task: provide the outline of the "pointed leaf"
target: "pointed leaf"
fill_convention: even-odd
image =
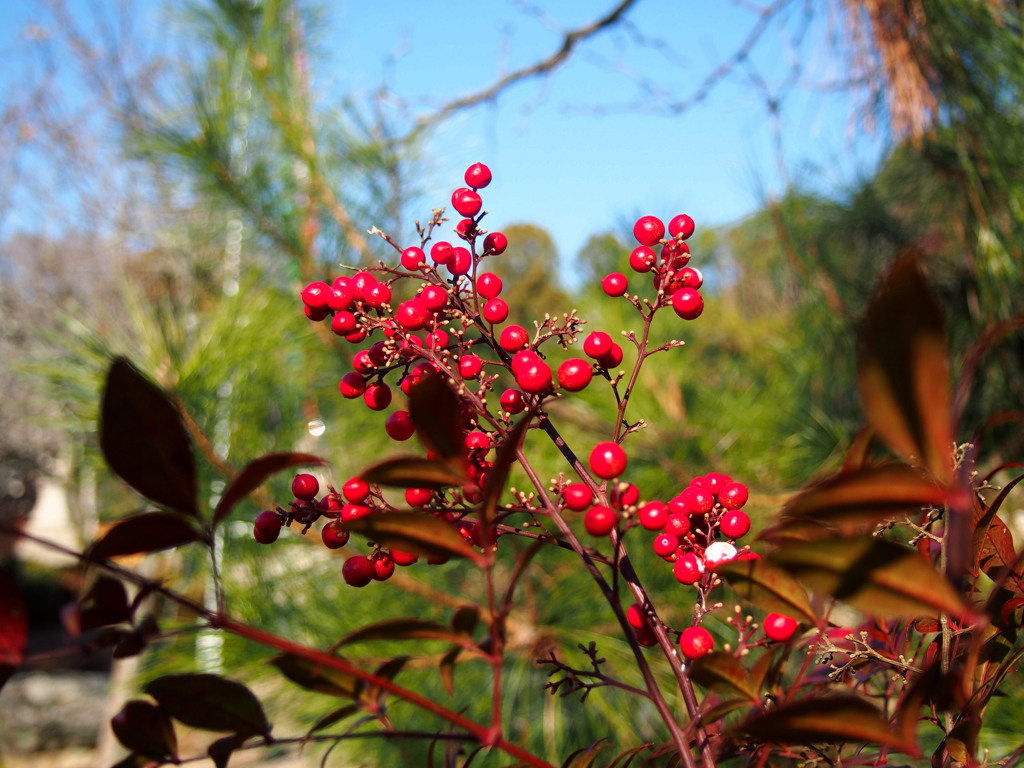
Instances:
[[[226,736],[216,740],[209,745],[207,752],[214,764],[215,768],[227,768],[231,756],[245,741],[245,737],[234,735]]]
[[[225,518],[237,503],[255,490],[274,474],[290,467],[302,465],[323,465],[327,463],[315,456],[303,453],[279,453],[262,456],[250,462],[231,482],[220,499],[214,512],[213,521],[215,525]]]
[[[465,450],[461,427],[463,420],[460,400],[441,373],[431,373],[425,376],[412,387],[409,394],[409,414],[416,428],[416,433],[425,447],[447,462],[456,465],[465,464]]]
[[[1017,555],[1010,530],[997,514],[990,522],[977,555],[978,568],[994,581],[1002,583],[1005,588],[1024,596],[1024,578],[1017,563]]]
[[[124,747],[135,753],[160,761],[170,758],[173,762],[177,762],[177,745],[175,732],[169,715],[151,702],[142,700],[133,700],[125,703],[121,710],[111,719],[111,728],[115,736]]]
[[[824,480],[789,500],[782,510],[782,516],[790,518],[807,518],[819,523],[867,525],[877,523],[905,510],[930,505],[941,505],[947,496],[944,490],[906,464],[900,463],[847,471]]]
[[[479,563],[483,559],[451,524],[438,518],[412,512],[394,512],[367,515],[341,523],[343,529],[363,535],[374,542],[389,548],[424,556],[444,556],[467,557]]]
[[[501,496],[504,492],[512,466],[516,459],[516,452],[520,445],[524,434],[530,420],[528,416],[522,418],[508,433],[500,447],[493,465],[487,473],[478,517],[481,534],[482,545],[485,549],[491,542],[493,535],[492,525]]]
[[[456,646],[446,653],[441,659],[439,663],[439,671],[443,685],[449,696],[452,696],[454,692],[454,665],[463,648]]]
[[[803,544],[793,544],[777,549],[770,557],[772,562],[793,574],[817,591],[828,594],[874,616],[883,617],[915,616],[940,611],[960,616],[967,610],[963,600],[946,578],[936,571],[932,565],[916,551],[886,540],[870,538],[828,540]]]
[[[870,427],[864,427],[856,435],[844,458],[841,472],[848,472],[865,469],[870,466],[870,451],[875,438],[875,430]]]
[[[121,581],[101,574],[80,601],[78,606],[77,623],[77,633],[103,626],[108,626],[129,621],[132,617],[126,589]]]
[[[620,752],[608,766],[608,768],[628,768],[629,765],[637,755],[653,746],[653,743],[646,743]]]
[[[754,686],[750,676],[740,662],[731,654],[723,652],[714,652],[697,659],[692,665],[690,674],[694,681],[707,688],[716,687],[720,688],[725,687],[741,694],[755,704],[760,704],[760,690]]]
[[[799,616],[816,625],[817,620],[804,589],[796,579],[784,570],[762,558],[761,560],[734,560],[723,563],[714,568],[715,574],[722,577],[736,593],[741,598],[767,611],[777,611],[794,617]]]
[[[952,478],[952,423],[949,362],[946,346],[945,318],[940,301],[924,275],[917,252],[906,252],[896,260],[870,303],[862,336],[858,367],[858,385],[865,412],[872,426],[896,453],[906,459],[915,459],[930,469],[940,483],[947,484]]]
[[[988,536],[990,526],[1008,495],[1019,482],[1024,478],[1024,473],[1010,480],[989,504],[983,507],[975,494],[972,500],[974,505],[973,536],[973,552],[975,565],[981,560],[980,556],[984,546],[984,541]]]
[[[198,517],[196,471],[192,443],[178,410],[164,392],[145,377],[123,357],[117,357],[108,372],[101,405],[100,426],[100,446],[106,460],[114,472],[139,493],[159,505]]]
[[[357,704],[348,704],[325,715],[318,720],[309,730],[306,735],[307,738],[318,731],[330,726],[360,711],[360,706]]]
[[[751,705],[749,699],[745,698],[739,699],[728,699],[722,701],[703,714],[701,718],[701,722],[708,725],[713,724],[717,722],[733,712],[743,709],[749,709]]]
[[[853,696],[816,697],[815,699],[789,704],[785,704],[774,710],[757,716],[734,729],[733,734],[773,743],[792,744],[804,744],[822,742],[865,742],[887,745],[916,756],[918,747],[912,743],[906,743],[899,732],[895,730],[874,705],[863,699]]]
[[[367,468],[359,476],[367,482],[388,486],[407,488],[439,488],[449,486],[458,486],[467,482],[469,478],[466,474],[458,472],[448,463],[417,457],[398,457],[380,462]]]
[[[354,699],[358,697],[364,688],[364,683],[355,677],[333,667],[319,664],[304,657],[288,654],[283,654],[273,658],[271,662],[283,675],[294,683],[305,689],[337,697]]]
[[[200,534],[187,520],[173,513],[161,512],[146,512],[120,521],[111,526],[98,541],[92,544],[86,554],[90,559],[99,560],[121,556],[153,552],[175,547],[202,539]]]
[[[234,733],[240,737],[255,735],[268,735],[271,727],[258,700],[245,685],[213,674],[193,673],[168,675],[153,680],[144,687],[145,692],[157,700],[161,708],[173,717],[188,726],[205,730]]]
[[[28,619],[27,608],[23,600],[17,583],[7,571],[0,569],[0,666],[19,667],[23,661],[28,632]]]
[[[370,624],[351,632],[336,643],[334,648],[339,648],[347,644],[380,640],[391,640],[430,639],[465,644],[466,638],[441,624],[414,618],[398,618]]]
[[[612,744],[600,743],[606,740],[603,738],[585,748],[573,752],[562,764],[562,768],[590,768],[601,751],[612,748]]]
[[[451,622],[452,629],[461,637],[470,637],[479,623],[480,613],[479,607],[474,605],[469,605],[458,608],[453,615]]]

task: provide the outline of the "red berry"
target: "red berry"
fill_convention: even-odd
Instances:
[[[797,626],[796,620],[789,616],[778,613],[771,613],[766,616],[763,626],[765,634],[769,639],[778,642],[784,642],[789,640],[795,633]]]
[[[498,276],[489,272],[478,275],[476,283],[476,288],[478,295],[485,299],[493,299],[500,295],[503,288],[503,282]]]
[[[370,486],[366,481],[358,477],[352,477],[342,486],[342,492],[346,500],[353,503],[361,503],[367,499],[370,493]]]
[[[650,271],[653,267],[657,259],[655,252],[650,248],[646,246],[639,246],[631,252],[629,259],[630,266],[633,270],[641,273]]]
[[[254,537],[256,541],[262,544],[269,544],[274,542],[278,538],[282,525],[279,515],[275,512],[271,510],[264,510],[257,515],[254,521]]]
[[[474,163],[467,168],[464,175],[465,182],[470,188],[477,189],[485,187],[492,181],[492,175],[490,169],[485,165],[481,163]]]
[[[475,190],[464,187],[456,190],[452,193],[451,202],[453,207],[461,215],[465,217],[473,217],[481,210],[482,204],[482,200],[479,194]]]
[[[418,297],[419,299],[428,310],[433,311],[439,310],[446,306],[448,301],[448,295],[446,290],[442,286],[434,285],[428,285],[423,288]]]
[[[671,219],[668,226],[669,234],[674,238],[688,239],[694,233],[695,225],[693,220],[689,215],[683,214],[679,214]]]
[[[524,366],[530,363],[534,363],[543,360],[534,350],[525,349],[517,352],[513,355],[510,367],[513,375],[517,375],[520,369]]]
[[[478,356],[471,354],[467,354],[459,358],[458,365],[461,376],[465,379],[475,379],[481,372],[483,365],[483,361]]]
[[[595,536],[607,536],[615,527],[618,520],[618,514],[613,510],[606,506],[597,505],[592,507],[586,514],[584,518],[584,527],[589,534]]]
[[[337,549],[346,545],[350,537],[349,531],[344,529],[342,521],[338,520],[330,520],[321,530],[321,534],[322,540],[326,547],[333,549]]]
[[[363,394],[364,403],[372,410],[377,411],[383,410],[389,406],[393,397],[390,388],[385,384],[381,383],[368,386]]]
[[[714,644],[711,634],[705,628],[693,626],[686,629],[681,633],[679,642],[681,651],[686,658],[692,660],[702,657],[712,651]]]
[[[328,305],[331,310],[338,311],[346,310],[350,309],[355,300],[355,292],[349,279],[344,277],[340,277],[335,279],[328,298]]]
[[[639,499],[639,490],[636,485],[631,483],[619,482],[610,490],[610,501],[613,506],[618,509],[622,509],[634,506]]]
[[[650,647],[657,644],[657,638],[652,628],[646,626],[644,627],[635,629],[634,632],[638,644],[645,647]]]
[[[373,569],[373,580],[378,581],[385,581],[393,575],[395,568],[395,563],[392,557],[388,553],[381,551],[377,551],[370,559]]]
[[[429,322],[431,314],[425,303],[420,298],[414,298],[400,303],[395,313],[395,319],[401,326],[407,330],[413,331],[421,329]]]
[[[404,268],[411,271],[417,271],[425,262],[425,254],[421,247],[416,246],[412,246],[403,250],[401,254],[401,263]]]
[[[355,331],[357,327],[357,321],[355,315],[347,311],[338,311],[333,317],[331,321],[331,329],[336,335],[345,336]]]
[[[673,535],[667,533],[663,533],[655,537],[652,547],[655,553],[662,557],[665,557],[675,552],[679,545],[679,540]]]
[[[674,280],[679,282],[680,287],[698,289],[702,287],[703,283],[703,276],[700,270],[690,266],[686,266],[676,274]]]
[[[310,474],[304,473],[296,475],[292,482],[291,488],[293,494],[296,498],[308,501],[314,499],[319,492],[319,483],[316,477]]]
[[[312,310],[320,310],[327,309],[330,295],[332,291],[331,286],[322,281],[314,281],[309,284],[302,290],[301,295],[302,300],[305,306]]]
[[[353,344],[360,343],[367,338],[367,331],[358,328],[357,330],[343,336],[347,341]]]
[[[600,331],[590,332],[584,341],[583,348],[585,353],[590,357],[597,359],[609,353],[614,342],[608,334]]]
[[[508,243],[507,237],[502,232],[492,232],[484,237],[484,255],[501,255],[507,249]]]
[[[506,389],[500,397],[500,403],[503,409],[511,414],[517,414],[525,410],[526,405],[524,395],[522,391],[517,389]]]
[[[582,359],[576,358],[571,358],[560,365],[557,372],[557,378],[561,386],[565,389],[573,392],[582,390],[590,383],[593,373],[590,363]]]
[[[667,516],[664,525],[664,530],[680,538],[684,537],[691,529],[690,519],[688,513],[684,513],[670,512]],[[672,509],[671,501],[668,508]]]
[[[705,489],[693,486],[688,486],[680,495],[685,501],[691,515],[702,515],[712,510],[715,502],[714,495],[709,491]]]
[[[446,331],[442,329],[438,329],[431,332],[427,337],[426,342],[426,346],[430,349],[434,350],[438,349],[442,349],[448,346],[449,342],[449,337]]]
[[[685,243],[677,240],[674,240],[667,243],[662,247],[661,254],[662,269],[671,270],[678,273],[690,262],[691,254],[689,246]]]
[[[602,442],[595,446],[590,455],[589,462],[591,470],[594,474],[603,479],[610,479],[620,476],[627,467],[627,457],[623,448],[615,442]]]
[[[506,351],[512,353],[524,349],[529,342],[529,335],[523,327],[518,325],[509,325],[502,330],[499,339],[499,345]]]
[[[746,503],[749,497],[748,489],[744,484],[737,482],[732,482],[727,484],[720,490],[718,495],[719,501],[724,508],[728,510],[737,510],[743,507]]]
[[[404,494],[406,502],[412,507],[421,507],[426,505],[431,501],[433,494],[432,489],[422,488],[407,488]]]
[[[353,356],[353,364],[356,370],[361,373],[366,373],[371,371],[375,368],[375,364],[371,359],[369,350],[361,350]]]
[[[468,273],[472,266],[472,255],[468,249],[460,246],[453,249],[452,257],[447,264],[448,271],[453,276],[460,276]]]
[[[605,369],[609,369],[617,367],[622,361],[623,357],[623,352],[621,346],[614,342],[609,351],[604,355],[600,356],[597,360],[598,364]]]
[[[624,295],[628,287],[628,282],[626,276],[618,272],[608,274],[601,282],[602,288],[605,293],[612,297],[616,297]]]
[[[661,220],[654,216],[643,216],[634,223],[633,232],[634,236],[640,244],[648,247],[656,245],[665,235],[665,225]]]
[[[390,288],[387,284],[381,283],[376,283],[365,288],[364,293],[364,302],[369,306],[375,308],[379,308],[390,302],[392,297],[392,293]]]
[[[430,251],[431,258],[436,265],[446,265],[452,257],[453,247],[450,243],[444,241],[440,241],[433,244]]]
[[[680,555],[675,561],[673,565],[673,573],[675,577],[680,583],[688,585],[694,584],[700,580],[705,569],[702,561],[694,552],[687,552]]]
[[[362,587],[367,585],[373,580],[374,570],[372,563],[368,557],[361,555],[356,555],[346,560],[342,568],[342,574],[344,579],[350,586],[357,587]]]
[[[638,603],[634,603],[627,608],[626,615],[627,622],[635,629],[647,628],[648,624],[647,617],[642,608]]]
[[[647,530],[656,531],[663,529],[667,521],[669,514],[668,507],[664,502],[658,501],[651,501],[640,508],[638,515],[638,519],[642,527]]]
[[[476,235],[476,225],[473,219],[469,218],[462,218],[456,225],[454,229],[458,237],[466,241],[472,241]]]
[[[750,531],[751,523],[750,519],[743,511],[737,510],[731,510],[723,514],[719,522],[721,532],[727,537],[731,539],[739,539]]]
[[[344,375],[339,382],[339,389],[342,395],[348,399],[353,399],[363,394],[366,389],[366,385],[362,375],[357,372],[353,371]]]
[[[693,288],[681,288],[672,295],[672,305],[674,310],[679,317],[686,320],[694,320],[702,314],[704,307],[704,302],[700,292]]]
[[[503,300],[499,298],[494,298],[487,301],[482,310],[482,315],[486,321],[492,324],[499,324],[503,322],[508,318],[509,310],[507,303]]]
[[[589,487],[582,483],[574,483],[564,487],[563,492],[563,499],[567,508],[576,511],[581,511],[591,506],[593,499],[593,495]]]
[[[327,307],[317,309],[313,309],[307,306],[304,306],[304,313],[310,321],[317,322],[324,320],[330,313],[330,309]]]
[[[340,518],[343,522],[347,522],[356,519],[370,515],[372,511],[370,507],[362,504],[350,503],[346,503],[342,507]]]
[[[378,283],[376,278],[371,272],[362,271],[356,273],[351,279],[351,285],[355,293],[356,298],[360,300],[364,299],[368,288]]]
[[[389,437],[397,441],[405,441],[412,437],[415,431],[415,427],[408,411],[402,410],[398,410],[389,415],[385,423],[385,430]]]
[[[515,375],[516,382],[521,389],[532,394],[541,394],[547,392],[552,387],[552,373],[548,364],[538,357],[537,359],[527,362],[519,368]]]
[[[395,564],[401,566],[408,566],[418,561],[418,555],[393,549],[389,551]]]

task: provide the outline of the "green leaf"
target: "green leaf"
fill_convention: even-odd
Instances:
[[[91,560],[100,560],[115,557],[153,552],[167,549],[200,540],[200,534],[187,520],[173,513],[163,512],[146,512],[141,514],[126,518],[114,524],[104,533],[102,537],[91,545],[86,554]]]
[[[388,459],[371,466],[359,474],[365,481],[381,485],[406,488],[437,488],[451,486],[459,486],[467,482],[469,478],[464,472],[458,472],[448,463],[410,456]]]
[[[305,689],[342,698],[357,699],[366,685],[357,678],[333,667],[317,663],[304,657],[288,654],[282,654],[271,659],[271,663],[289,680]]]
[[[160,761],[170,760],[177,763],[177,745],[175,732],[169,715],[159,707],[148,701],[140,700],[133,700],[125,703],[121,710],[111,719],[111,728],[118,741],[127,749],[135,753]]]
[[[155,699],[166,712],[184,724],[194,728],[219,732],[230,732],[244,738],[253,735],[268,735],[271,727],[258,700],[244,684],[211,674],[196,673],[165,675],[152,681],[144,687],[144,691]]]
[[[493,465],[487,473],[478,515],[483,547],[486,548],[491,542],[493,535],[493,523],[501,496],[504,492],[512,466],[516,460],[516,452],[521,442],[530,419],[526,415],[507,434],[500,447]]]
[[[908,465],[900,463],[847,471],[824,480],[790,499],[783,508],[782,515],[786,518],[811,519],[820,524],[843,524],[866,525],[877,523],[905,510],[918,508],[928,505],[942,505],[946,497],[945,490]]]
[[[755,687],[750,675],[738,660],[729,653],[718,652],[705,655],[693,662],[690,673],[693,680],[705,687],[729,688],[743,695],[754,704],[759,704],[761,699],[759,689]]]
[[[313,455],[302,453],[279,453],[262,456],[250,462],[231,482],[220,499],[213,514],[214,526],[224,519],[238,502],[250,494],[276,473],[290,467],[302,465],[324,465],[325,461]]]
[[[963,600],[946,578],[936,571],[931,563],[914,550],[886,540],[868,537],[851,539],[838,539],[787,545],[776,550],[770,557],[771,562],[788,571],[817,591],[829,595],[871,615],[882,617],[916,616],[938,611],[960,616],[967,610]]]
[[[717,565],[714,569],[715,574],[723,578],[740,598],[750,602],[766,611],[775,611],[796,617],[802,617],[812,624],[818,624],[804,588],[796,579],[784,570],[762,558],[760,560],[733,560]]]
[[[482,561],[481,555],[474,550],[451,524],[438,518],[414,512],[392,512],[367,515],[341,523],[343,529],[366,536],[370,540],[386,547],[423,556],[452,556],[469,558],[478,563]]]
[[[412,387],[409,394],[409,412],[419,438],[426,448],[453,467],[463,468],[466,462],[466,452],[462,431],[463,415],[460,400],[441,373],[431,373],[425,376]]]
[[[335,644],[334,649],[353,643],[381,640],[440,640],[460,644],[466,644],[465,635],[454,632],[444,625],[415,618],[397,618],[370,624],[355,630],[342,638]]]
[[[925,277],[917,251],[907,251],[895,261],[872,300],[865,321],[858,364],[858,385],[865,413],[880,437],[899,455],[928,467],[940,483],[947,484],[952,480],[952,447],[953,439],[949,361],[946,346],[945,316],[940,301]]]
[[[870,702],[852,695],[835,695],[782,705],[773,711],[758,715],[735,728],[731,734],[773,743],[788,744],[802,744],[826,742],[857,743],[866,742],[887,745],[916,756],[917,748],[915,744],[905,742],[902,736]]]
[[[178,410],[164,392],[145,377],[123,357],[117,357],[108,371],[102,399],[99,431],[100,447],[108,464],[117,475],[140,494],[159,505],[194,516],[198,516],[196,470],[192,444]]]

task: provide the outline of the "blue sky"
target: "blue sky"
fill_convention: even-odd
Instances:
[[[552,232],[564,260],[574,256],[588,236],[649,212],[667,219],[679,211],[691,214],[700,227],[732,222],[752,212],[791,177],[825,190],[838,190],[875,166],[882,138],[860,130],[852,117],[857,106],[847,94],[828,94],[806,86],[787,90],[778,115],[778,135],[751,72],[774,88],[786,78],[795,59],[802,64],[802,82],[826,82],[846,74],[825,41],[842,30],[822,11],[831,4],[809,4],[818,11],[799,40],[806,4],[797,3],[768,29],[745,66],[723,79],[704,101],[678,115],[667,105],[689,97],[710,72],[738,48],[758,20],[749,3],[730,0],[641,0],[625,17],[636,35],[622,28],[605,31],[581,45],[567,64],[550,75],[514,86],[493,103],[462,112],[438,125],[423,148],[424,215],[446,201],[468,164],[481,160],[491,166],[496,180],[483,192],[491,229],[522,220],[539,224]],[[552,53],[565,30],[593,20],[613,6],[614,2],[546,1],[548,17],[523,0],[447,0],[443,5],[405,0],[372,3],[363,1],[323,3],[325,26],[312,35],[318,45],[311,62],[316,90],[326,107],[348,94],[365,100],[386,80],[397,99],[393,115],[398,121],[490,84],[499,76]],[[15,3],[0,27],[0,52],[24,50],[15,41],[41,12],[31,3]],[[140,34],[158,40],[166,31],[154,1],[134,6],[143,11]],[[71,7],[80,15],[97,6],[85,0],[72,0]],[[774,142],[781,135],[781,167]],[[644,97],[638,78],[652,87]]]

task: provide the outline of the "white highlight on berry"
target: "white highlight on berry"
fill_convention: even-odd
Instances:
[[[706,563],[713,566],[732,560],[736,555],[737,551],[735,546],[726,542],[714,542],[707,547],[704,554]]]

